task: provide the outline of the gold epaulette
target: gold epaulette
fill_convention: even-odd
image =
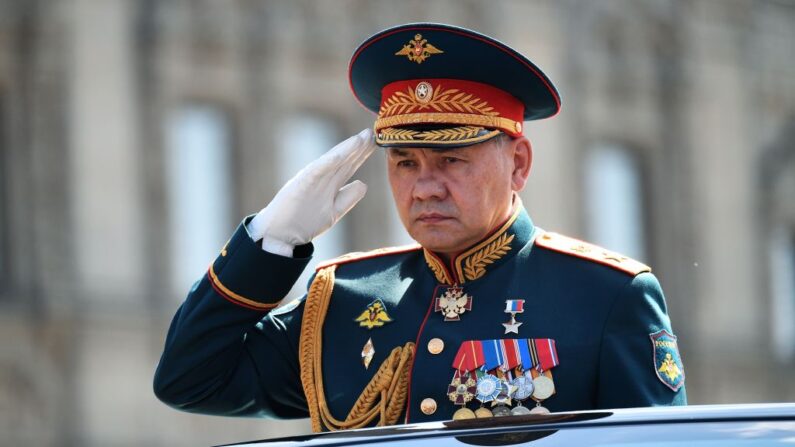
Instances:
[[[543,232],[535,238],[535,245],[555,251],[589,260],[612,267],[618,270],[634,275],[644,272],[650,272],[651,268],[644,264],[628,257],[592,244],[552,232]]]
[[[352,262],[379,257],[387,255],[403,253],[421,249],[420,244],[409,244],[409,245],[390,247],[386,247],[364,252],[353,252],[342,255],[336,258],[319,263],[315,269],[318,270],[334,265],[340,265]]]

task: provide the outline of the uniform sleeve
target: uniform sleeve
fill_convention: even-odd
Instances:
[[[601,344],[598,385],[597,409],[670,405],[686,405],[686,393],[684,385],[684,368],[672,371],[671,376],[663,375],[658,364],[653,335],[661,333],[673,334],[662,290],[655,276],[650,273],[641,273],[629,281],[614,302],[604,328]],[[668,341],[665,349],[675,349],[679,367],[682,363],[675,345]],[[671,379],[677,371],[682,375]],[[681,386],[671,386],[681,381]]]
[[[303,306],[296,302],[289,310],[272,310],[289,291],[308,263],[312,246],[304,246],[304,253],[296,252],[296,257],[288,258],[268,253],[260,249],[241,224],[206,274],[192,289],[172,320],[166,339],[164,350],[154,377],[154,391],[158,398],[172,407],[186,411],[219,415],[240,416],[307,417],[306,405],[301,386],[297,355],[298,337]]]

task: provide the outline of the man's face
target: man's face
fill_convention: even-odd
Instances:
[[[515,142],[508,139],[497,138],[483,143],[462,148],[438,150],[423,148],[392,148],[387,151],[388,176],[400,218],[412,238],[428,249],[450,256],[456,255],[481,240],[509,217],[511,210],[512,191],[523,188],[527,172],[522,173],[524,177],[518,186],[516,180],[516,169]]]

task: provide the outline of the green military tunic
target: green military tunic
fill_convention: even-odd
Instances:
[[[321,265],[321,273],[333,271],[333,283],[324,289],[328,303],[325,317],[312,310],[311,322],[303,321],[306,308],[316,299],[312,292],[306,297],[274,310],[293,285],[310,259],[311,246],[297,247],[294,259],[263,252],[242,224],[202,279],[195,285],[173,319],[155,378],[155,391],[160,399],[178,409],[209,414],[290,418],[312,416],[316,429],[341,428],[328,420],[343,421],[395,348],[415,347],[403,381],[395,379],[392,394],[398,404],[399,422],[420,422],[449,419],[459,407],[448,398],[448,387],[455,375],[454,360],[461,343],[472,340],[554,339],[558,364],[550,370],[556,393],[541,403],[551,411],[686,404],[684,372],[659,283],[646,266],[612,252],[537,228],[521,206],[511,219],[490,236],[448,263],[418,246],[349,255]],[[447,322],[437,299],[453,286],[471,299],[469,309]],[[519,333],[506,333],[506,300],[524,299],[523,313],[514,314]],[[325,416],[318,416],[319,406],[325,406]],[[466,407],[479,408],[474,399]],[[375,425],[378,417],[364,425]],[[537,405],[529,399],[523,405]]]

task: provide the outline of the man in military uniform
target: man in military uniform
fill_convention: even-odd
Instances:
[[[164,402],[186,411],[240,416],[310,417],[315,431],[412,422],[586,409],[685,404],[684,370],[659,284],[647,266],[616,253],[536,227],[518,197],[528,178],[532,160],[531,146],[523,133],[523,121],[554,116],[561,106],[557,91],[538,67],[506,45],[472,31],[440,24],[411,24],[389,29],[370,37],[355,52],[348,71],[354,95],[367,108],[378,114],[374,127],[344,141],[297,174],[258,215],[244,221],[182,305],[173,320],[155,379],[155,392]],[[366,185],[348,180],[378,146],[386,149],[388,177],[402,222],[418,245],[350,254],[319,265],[305,297],[275,310],[311,258],[311,240],[332,226],[365,195]]]

